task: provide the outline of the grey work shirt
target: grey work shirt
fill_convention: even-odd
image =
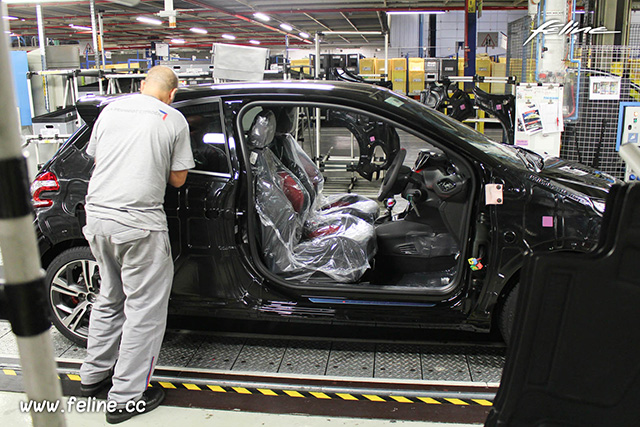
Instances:
[[[88,215],[95,218],[110,219],[132,227],[158,231],[167,231],[167,222],[163,207],[164,197],[170,171],[191,170],[195,165],[191,149],[188,123],[180,112],[152,96],[136,94],[112,102],[100,114],[95,124],[86,153],[96,158],[96,165],[89,183],[85,208]]]

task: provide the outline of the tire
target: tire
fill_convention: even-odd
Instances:
[[[91,309],[99,293],[100,281],[97,263],[89,248],[83,246],[65,250],[52,261],[47,269],[46,279],[47,292],[49,305],[52,311],[52,323],[63,335],[79,345],[86,347],[87,343],[89,320]]]
[[[504,301],[500,314],[499,321],[499,329],[505,343],[509,346],[512,341],[512,335],[519,289],[519,282],[511,290]]]

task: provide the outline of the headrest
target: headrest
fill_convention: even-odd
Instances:
[[[255,117],[251,126],[248,140],[250,145],[255,148],[265,148],[271,143],[275,135],[276,127],[276,118],[274,113],[270,110],[263,110]]]
[[[297,122],[297,108],[293,107],[282,107],[278,115],[276,132],[279,134],[294,133]]]

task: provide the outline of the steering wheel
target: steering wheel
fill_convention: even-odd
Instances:
[[[385,199],[393,196],[393,189],[399,176],[399,172],[406,156],[406,149],[402,148],[398,152],[396,156],[390,166],[381,185],[378,196],[378,201],[384,201]]]

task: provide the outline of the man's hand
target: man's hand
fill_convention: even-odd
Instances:
[[[174,187],[178,188],[185,184],[188,172],[188,170],[183,170],[181,171],[171,171],[170,173],[169,180],[169,184]]]

